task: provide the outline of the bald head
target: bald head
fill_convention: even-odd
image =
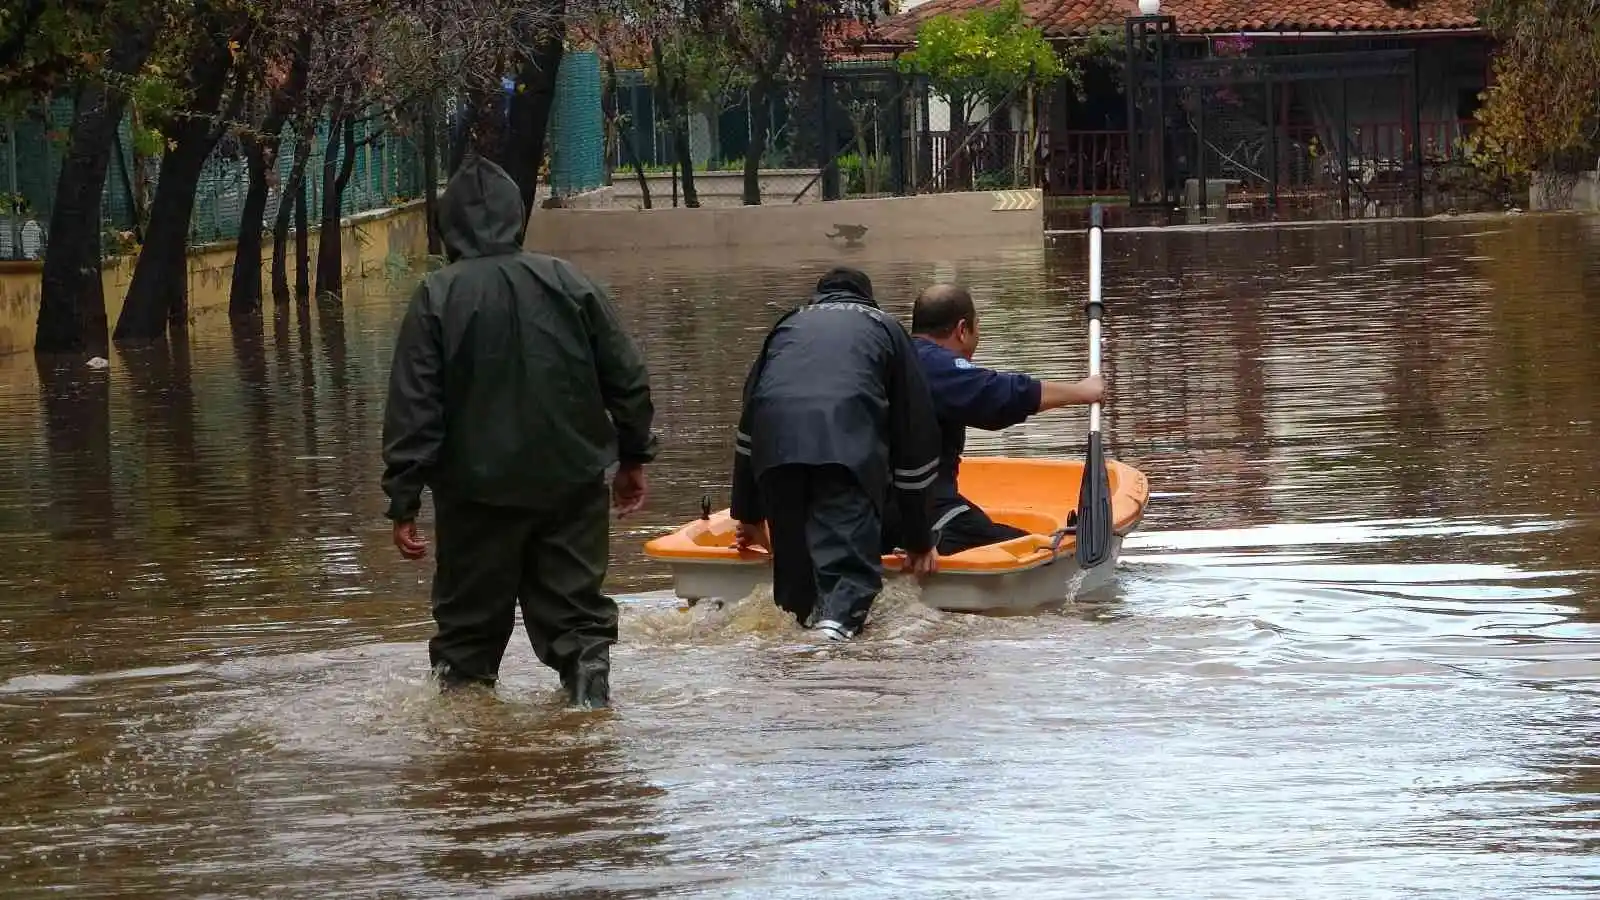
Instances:
[[[958,285],[949,283],[939,283],[930,286],[921,292],[915,303],[912,315],[912,333],[933,338],[949,338],[963,321],[971,331],[976,329],[976,310],[970,291]]]

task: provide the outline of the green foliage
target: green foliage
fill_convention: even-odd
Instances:
[[[965,123],[973,100],[997,101],[1030,82],[1046,84],[1062,77],[1079,78],[1075,65],[1070,70],[1039,29],[1027,24],[1019,0],[1009,0],[993,10],[978,9],[956,16],[945,14],[935,15],[918,26],[915,49],[901,57],[902,70],[928,77],[932,89],[951,104],[953,115]]]
[[[871,153],[864,155],[857,151],[836,156],[835,163],[839,171],[844,194],[848,195],[875,194],[881,192],[888,181],[892,162],[889,156],[883,153]]]
[[[664,73],[654,63],[650,66],[649,77],[654,85],[664,85],[663,79],[682,79],[682,96],[693,107],[707,106],[720,110],[731,107],[740,99],[750,83],[750,76],[738,62],[727,43],[705,33],[686,28],[663,36],[662,43]]]
[[[1552,165],[1564,157],[1588,157],[1573,161],[1583,167],[1593,166],[1596,140],[1600,132],[1600,28],[1595,27],[1600,7],[1594,0],[1482,0],[1478,12],[1499,43],[1495,53],[1493,86],[1485,92],[1478,116],[1482,129],[1482,142],[1515,173]]]
[[[0,58],[6,61],[0,69],[0,111],[13,114],[38,100],[101,73],[107,46],[114,34],[146,14],[138,0],[101,0],[92,3],[79,0],[25,0],[0,5]],[[159,15],[160,3],[148,3],[154,13]]]

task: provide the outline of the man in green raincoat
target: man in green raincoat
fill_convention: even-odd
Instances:
[[[564,260],[521,250],[525,217],[517,186],[501,167],[475,156],[464,162],[438,203],[439,226],[451,263],[420,284],[402,321],[392,365],[383,431],[384,476],[396,546],[407,559],[422,559],[427,549],[415,523],[424,486],[433,491],[439,544],[431,606],[438,630],[428,646],[435,675],[445,687],[495,683],[519,605],[537,658],[559,673],[571,704],[590,708],[609,705],[609,649],[617,638],[617,605],[601,591],[608,560],[609,525],[606,471],[616,466],[609,497],[622,516],[641,508],[647,491],[643,467],[656,456],[649,378],[640,352],[623,329],[605,292]]]

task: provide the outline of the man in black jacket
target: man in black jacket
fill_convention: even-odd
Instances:
[[[813,300],[784,316],[771,330],[747,378],[736,441],[731,515],[739,522],[739,545],[766,544],[772,551],[775,603],[834,641],[847,639],[859,632],[882,585],[880,531],[884,504],[895,502],[903,528],[907,570],[921,577],[935,569],[929,491],[938,473],[940,434],[934,408],[909,336],[899,322],[875,306],[869,277],[855,269],[835,268],[820,279]]]
[[[465,161],[440,200],[438,218],[451,263],[421,283],[402,321],[391,372],[383,432],[384,484],[396,545],[407,559],[420,559],[427,549],[414,524],[424,486],[433,489],[439,542],[432,610],[439,630],[428,645],[435,674],[445,686],[495,683],[519,602],[531,644],[540,661],[558,672],[573,705],[597,708],[609,703],[609,651],[617,636],[617,606],[601,589],[608,561],[609,525],[605,471],[617,463],[610,499],[623,516],[641,507],[647,490],[643,468],[656,454],[651,395],[643,357],[623,329],[604,291],[563,260],[521,250],[524,211],[516,185],[500,166],[475,156]]]

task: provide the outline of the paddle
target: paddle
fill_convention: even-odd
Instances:
[[[1091,405],[1089,430],[1076,525],[1076,556],[1080,568],[1086,570],[1101,564],[1110,557],[1112,537],[1111,495],[1100,430],[1101,406],[1098,402]],[[1089,329],[1089,373],[1091,377],[1100,374],[1101,350],[1101,320],[1103,313],[1101,286],[1103,229],[1103,211],[1099,202],[1091,205],[1089,235],[1089,297],[1086,307]]]

